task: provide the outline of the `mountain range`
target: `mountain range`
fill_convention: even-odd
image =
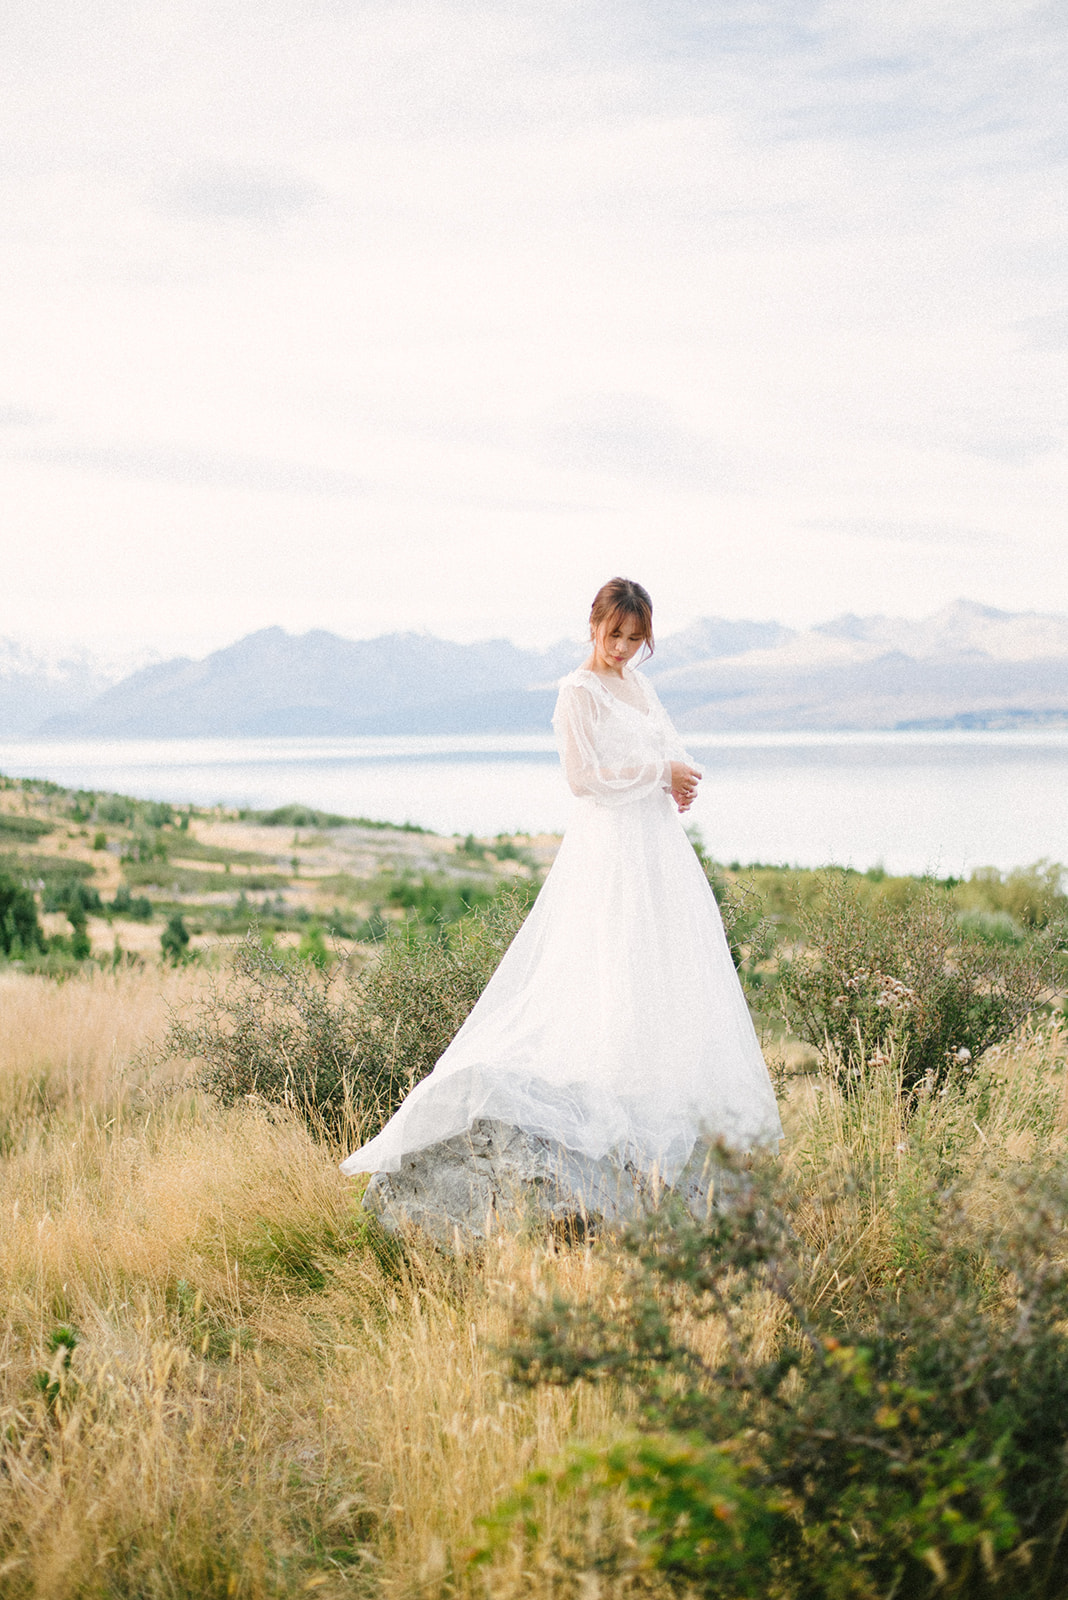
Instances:
[[[10,639],[0,639],[0,736],[33,736],[50,717],[76,714],[86,709],[113,683],[129,671],[131,663],[102,661],[93,657],[85,650],[48,652]]]
[[[84,657],[64,664],[38,662],[20,647],[0,640],[0,734],[74,738],[480,733],[542,731],[548,727],[558,678],[582,660],[586,648],[576,641],[533,652],[502,639],[463,645],[412,632],[354,641],[320,630],[293,636],[276,627],[260,630],[199,660],[177,658],[148,665],[110,682]],[[774,622],[705,618],[662,640],[645,669],[680,728],[690,731],[984,727],[1068,725],[1068,616],[1007,612],[961,600],[922,620],[846,615],[802,631]]]

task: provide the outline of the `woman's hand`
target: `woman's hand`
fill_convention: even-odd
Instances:
[[[690,808],[696,796],[698,783],[702,776],[701,771],[681,761],[670,762],[671,784],[670,792],[679,812],[684,813]]]

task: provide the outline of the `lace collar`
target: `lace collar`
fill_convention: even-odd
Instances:
[[[651,708],[643,676],[635,668],[624,668],[627,677],[637,684],[643,704],[638,705],[613,692],[602,677],[588,668],[580,667],[572,672],[565,681],[573,681],[595,686],[595,690],[603,701],[613,706],[621,706],[644,718],[649,715]]]

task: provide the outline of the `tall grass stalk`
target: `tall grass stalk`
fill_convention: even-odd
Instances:
[[[1063,1022],[1055,1019],[1027,1025],[1012,1039],[992,1049],[978,1066],[949,1084],[928,1080],[910,1093],[903,1092],[901,1062],[894,1051],[879,1061],[860,1064],[856,1079],[832,1061],[828,1073],[798,1080],[787,1102],[783,1170],[804,1197],[799,1210],[806,1241],[816,1249],[848,1256],[850,1283],[833,1285],[837,1292],[868,1293],[889,1276],[923,1273],[940,1200],[949,1190],[977,1221],[1013,1214],[1016,1174],[1023,1163],[1037,1175],[1063,1158],[1068,1127],[1067,1041]]]
[[[508,1308],[540,1273],[559,1274],[575,1293],[595,1294],[606,1270],[588,1251],[556,1256],[524,1241],[498,1240],[475,1272],[388,1243],[358,1210],[358,1190],[336,1172],[337,1155],[292,1114],[244,1105],[229,1108],[180,1087],[175,1064],[129,1070],[163,1023],[163,1005],[138,974],[122,974],[75,989],[22,978],[10,989],[0,1101],[9,1119],[10,1147],[0,1170],[0,1277],[5,1290],[0,1336],[0,1593],[7,1597],[332,1595],[426,1593],[450,1574],[463,1586],[478,1519],[535,1458],[560,1451],[574,1430],[597,1435],[614,1420],[611,1397],[523,1396],[507,1390],[496,1350],[507,1334]],[[188,993],[188,974],[166,974],[164,1000]]]
[[[503,1356],[515,1311],[534,1298],[611,1306],[626,1270],[610,1245],[557,1249],[548,1239],[496,1238],[477,1260],[450,1261],[428,1248],[390,1243],[359,1210],[359,1189],[336,1171],[340,1148],[287,1108],[219,1100],[197,1087],[188,1066],[149,1049],[163,1034],[169,1007],[198,995],[196,970],[80,978],[59,986],[21,974],[4,977],[0,1013],[0,1282],[0,1592],[6,1600],[320,1596],[553,1595],[655,1593],[663,1582],[643,1562],[634,1531],[641,1514],[621,1497],[550,1505],[532,1547],[517,1537],[486,1571],[469,1565],[487,1517],[530,1468],[559,1459],[575,1441],[604,1441],[634,1427],[634,1401],[616,1386],[521,1390],[508,1384]],[[1036,1173],[1059,1157],[1068,1127],[1063,1033],[1043,1025],[988,1053],[980,1073],[903,1111],[893,1064],[872,1067],[860,1093],[843,1091],[827,1076],[794,1079],[786,1103],[785,1175],[804,1203],[794,1212],[822,1304],[856,1307],[865,1287],[923,1271],[927,1194],[950,1185],[988,1223],[1013,1220],[1020,1163]],[[676,1316],[711,1367],[735,1336],[771,1358],[786,1334],[783,1307],[757,1292],[736,1309],[736,1328],[680,1307]],[[631,1563],[599,1578],[595,1552],[606,1540]]]

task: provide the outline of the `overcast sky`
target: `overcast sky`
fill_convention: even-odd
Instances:
[[[777,0],[391,0],[167,0],[6,0],[0,25],[0,635],[111,650],[205,651],[268,623],[362,636],[407,627],[464,640],[503,634],[531,644],[578,632],[593,588],[619,570],[651,587],[663,633],[703,613],[815,621],[847,609],[921,615],[961,595],[1010,609],[1068,610],[1068,292],[1068,27],[1063,0]]]

